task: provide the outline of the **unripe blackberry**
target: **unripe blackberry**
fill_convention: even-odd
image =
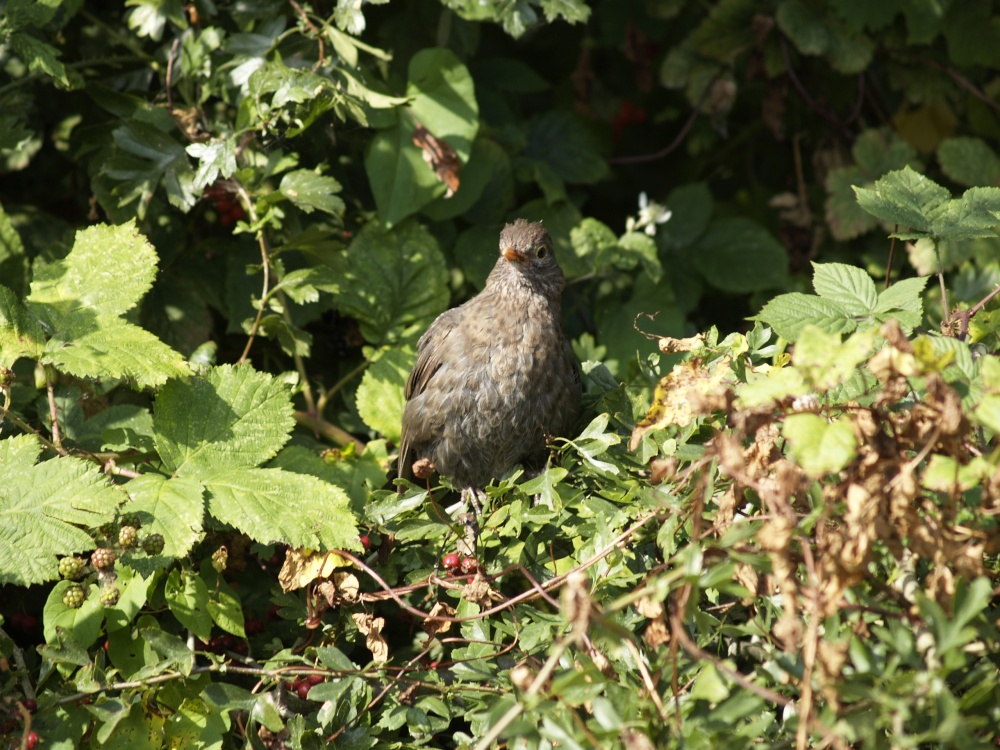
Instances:
[[[131,526],[137,529],[141,527],[141,522],[137,513],[128,513],[121,516],[120,522],[122,526]]]
[[[165,544],[164,537],[160,534],[151,534],[145,538],[142,544],[143,548],[147,555],[158,555],[163,551]]]
[[[101,590],[100,599],[101,604],[105,606],[112,606],[118,602],[120,596],[120,592],[116,585],[112,585]]]
[[[77,609],[81,607],[86,599],[86,592],[83,586],[79,584],[71,584],[63,594],[63,602],[66,607],[72,609]]]
[[[61,577],[70,580],[78,580],[81,576],[86,565],[86,563],[82,558],[74,556],[68,556],[60,559],[58,569]]]
[[[212,554],[212,565],[216,572],[221,573],[226,570],[228,558],[228,551],[225,546],[221,546]]]
[[[119,531],[118,538],[118,543],[122,549],[132,549],[137,545],[138,539],[137,530],[135,526],[127,525],[123,525]]]
[[[113,567],[116,559],[115,553],[111,550],[107,548],[97,548],[91,555],[91,563],[94,568],[101,571],[108,570]]]

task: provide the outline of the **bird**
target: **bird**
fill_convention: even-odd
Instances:
[[[448,476],[480,514],[478,499],[485,499],[484,487],[519,464],[531,464],[543,457],[550,438],[569,435],[580,411],[582,388],[578,364],[561,324],[561,296],[566,280],[553,252],[553,241],[541,223],[519,219],[506,225],[500,233],[499,257],[481,292],[466,302],[439,315],[418,341],[416,360],[406,382],[397,475],[406,479],[427,478],[434,472]]]

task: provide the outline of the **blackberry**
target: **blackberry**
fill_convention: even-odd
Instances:
[[[83,586],[79,584],[71,584],[66,590],[63,595],[63,602],[66,607],[72,609],[77,609],[81,607],[86,599],[86,592]]]
[[[123,527],[130,526],[137,529],[142,526],[138,514],[134,513],[128,513],[121,516],[120,522]]]
[[[69,580],[78,580],[81,576],[86,565],[86,563],[82,558],[74,556],[68,556],[60,559],[58,567],[59,573],[61,577]]]
[[[133,549],[138,543],[137,527],[130,525],[123,525],[119,531],[118,538],[118,544],[123,549]]]
[[[102,589],[100,596],[100,601],[103,606],[114,606],[118,601],[120,596],[120,592],[117,586],[113,585]]]
[[[105,548],[97,548],[91,555],[91,564],[95,569],[103,571],[112,568],[116,559],[115,553],[111,549]]]
[[[160,534],[151,534],[145,538],[142,544],[143,548],[147,555],[153,556],[162,553],[165,543],[163,536]]]

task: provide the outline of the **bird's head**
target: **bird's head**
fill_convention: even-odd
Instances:
[[[540,222],[530,222],[524,219],[518,219],[514,222],[506,225],[501,232],[499,245],[500,259],[493,273],[500,273],[507,278],[515,278],[550,296],[557,296],[561,293],[564,283],[564,276],[553,252],[553,245],[551,237]]]

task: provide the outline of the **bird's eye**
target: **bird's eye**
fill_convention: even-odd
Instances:
[[[547,254],[547,249],[543,246],[538,246],[535,251],[535,255],[537,259],[543,259]]]

